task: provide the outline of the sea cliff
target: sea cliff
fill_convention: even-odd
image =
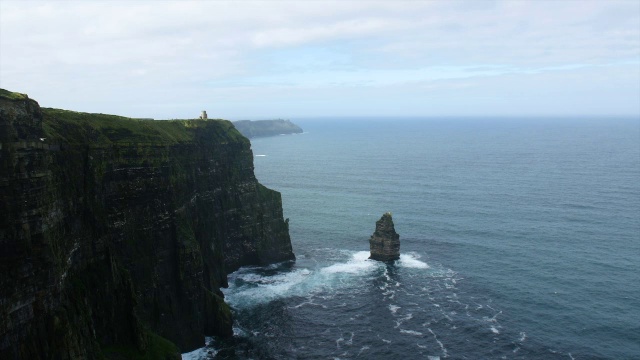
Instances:
[[[288,231],[288,223],[283,218],[280,194],[259,184],[253,173],[253,157],[249,142],[226,120],[192,120],[154,121],[42,108],[26,95],[0,90],[0,264],[0,359],[21,359],[179,358],[179,351],[187,351],[204,345],[204,335],[231,336],[232,316],[219,289],[227,284],[226,275],[243,265],[272,263],[294,259]]]

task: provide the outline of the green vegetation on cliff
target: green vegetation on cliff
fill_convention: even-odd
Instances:
[[[13,92],[3,89],[0,88],[0,97],[3,97],[12,100],[23,100],[28,98],[25,94],[14,92]]]
[[[129,346],[117,345],[104,347],[102,350],[102,354],[105,359],[149,360],[181,360],[180,351],[176,345],[164,338],[152,332],[148,331],[144,334],[147,342],[145,350],[140,350],[133,346]]]
[[[197,141],[203,138],[197,133],[206,128],[206,141],[214,142],[219,141],[245,141],[242,135],[236,131],[231,122],[224,120],[151,120],[130,118],[113,115],[87,113],[49,108],[42,108],[43,118],[43,129],[49,143],[59,141],[75,144],[90,143],[96,145],[106,145],[114,143],[134,143],[173,144]]]

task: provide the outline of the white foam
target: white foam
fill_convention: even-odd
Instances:
[[[344,337],[341,336],[341,337],[336,340],[336,346],[338,350],[339,348],[340,350],[341,346],[340,344],[344,344],[350,346],[353,344],[353,340],[354,334],[352,331],[350,334],[350,339],[345,341]]]
[[[268,302],[278,298],[293,296],[302,296],[307,297],[307,301],[297,306],[312,305],[319,305],[310,301],[309,295],[317,294],[317,289],[326,287],[341,286],[348,284],[350,279],[357,279],[359,275],[366,274],[380,266],[378,262],[369,260],[369,251],[360,251],[352,254],[348,261],[333,264],[315,271],[304,268],[294,270],[273,275],[264,275],[256,273],[256,268],[242,268],[231,277],[243,281],[237,285],[231,279],[229,288],[222,290],[231,306],[249,305],[249,306]]]
[[[440,360],[440,357],[438,356],[428,356],[427,359],[430,360]]]
[[[524,332],[520,332],[520,337],[519,342],[521,343],[525,341],[526,337],[526,333]]]
[[[351,345],[353,344],[353,340],[354,334],[352,331],[351,334],[350,339],[345,341],[346,346],[347,345]]]
[[[311,274],[311,271],[307,269],[299,269],[292,272],[269,276],[265,276],[257,274],[250,273],[239,275],[238,277],[247,283],[251,283],[259,285],[269,285],[271,284],[276,285],[284,283],[288,283],[301,277],[304,277]]]
[[[204,347],[197,349],[190,352],[181,354],[182,360],[198,360],[212,357],[216,355],[218,351],[210,347]],[[205,337],[205,345],[209,345],[213,339],[210,337]]]
[[[395,305],[389,305],[389,310],[394,314],[396,313],[399,308],[400,310],[400,307]]]
[[[400,330],[401,333],[413,335],[417,336],[421,336],[424,334],[422,333],[417,331],[401,329]]]
[[[428,264],[419,260],[420,256],[414,253],[409,253],[407,254],[401,254],[400,259],[398,265],[402,267],[410,268],[423,269],[427,269],[431,267]]]
[[[261,154],[257,154],[254,156],[259,157],[265,157],[268,155]]]
[[[233,335],[236,336],[241,337],[245,337],[248,335],[247,332],[239,327],[235,326],[232,327]]]
[[[203,347],[190,352],[181,354],[181,356],[182,360],[195,360],[206,359],[214,357],[217,353],[217,352],[219,352],[212,348],[204,347]]]
[[[491,326],[490,329],[494,334],[498,334],[500,333],[498,329],[494,326]]]
[[[320,307],[324,309],[328,309],[326,305],[314,303],[313,301],[305,301],[297,305],[290,307],[291,308],[296,309],[306,305],[308,305]]]
[[[394,322],[396,322],[396,326],[393,328],[399,328],[402,324],[403,323],[409,320],[413,317],[411,313],[410,313],[405,316],[401,318],[399,318]]]
[[[447,350],[444,346],[442,342],[438,339],[435,333],[429,328],[428,329],[428,330],[433,336],[435,340],[438,344],[443,352],[443,356],[446,357],[448,356]]]
[[[313,272],[307,269],[300,269],[286,273],[270,276],[263,276],[255,274],[243,274],[238,277],[246,282],[255,285],[247,288],[242,287],[234,289],[223,290],[228,298],[229,303],[234,305],[243,300],[255,303],[263,303],[286,295],[293,292],[293,289],[304,282]]]
[[[370,349],[370,347],[365,345],[365,346],[362,347],[356,356],[360,356],[361,353],[366,350]]]
[[[335,264],[321,269],[321,272],[330,274],[341,273],[359,274],[375,268],[377,264],[373,261],[368,259],[369,257],[369,251],[361,251],[354,254],[348,262]]]
[[[485,316],[484,318],[483,316],[483,320],[487,322],[491,322],[496,323],[497,321],[497,316],[502,314],[502,311],[497,312],[494,316],[490,318]],[[491,307],[487,305],[487,307],[488,307],[490,308]]]

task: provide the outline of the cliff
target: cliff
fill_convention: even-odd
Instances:
[[[187,351],[204,345],[204,335],[231,336],[231,314],[219,288],[227,285],[226,274],[245,264],[265,264],[294,259],[286,222],[283,218],[280,194],[259,184],[253,174],[253,158],[249,141],[238,133],[230,122],[221,120],[152,121],[43,108],[25,95],[0,90],[0,276],[0,359],[73,359],[132,358],[159,359],[179,358],[179,351]]]
[[[283,134],[287,134],[302,133],[303,131],[300,127],[287,120],[278,119],[276,120],[262,120],[256,121],[244,120],[232,122],[239,132],[248,138],[271,136]]]

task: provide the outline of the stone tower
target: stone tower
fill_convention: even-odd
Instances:
[[[201,112],[200,119],[207,119],[207,114],[205,110],[204,110]]]
[[[381,261],[392,261],[400,258],[400,245],[399,236],[395,231],[391,213],[387,211],[376,223],[376,227],[375,231],[369,240],[370,244],[370,259]]]

